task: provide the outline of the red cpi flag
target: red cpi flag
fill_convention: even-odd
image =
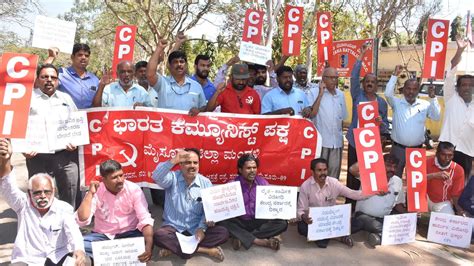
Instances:
[[[360,76],[364,77],[368,73],[372,73],[373,55],[373,39],[365,39],[361,40],[353,40],[333,41],[333,47],[332,56],[329,63],[331,67],[336,67],[339,77],[350,77],[351,72],[356,60],[359,55],[361,51],[362,45],[367,42],[370,42],[369,48],[362,60],[362,66]]]
[[[378,101],[371,101],[369,102],[360,102],[357,108],[359,128],[368,127],[373,127],[378,126],[379,123],[376,120],[377,117],[379,117],[378,105]]]
[[[426,149],[410,148],[406,148],[406,161],[407,183],[407,203],[409,212],[428,212],[427,199],[427,185],[426,162]]]
[[[283,55],[296,55],[296,56],[300,55],[300,51],[302,35],[303,15],[304,11],[303,7],[298,7],[287,5],[285,11],[285,20],[283,40],[282,47],[282,51]]]
[[[428,24],[428,33],[427,37],[425,54],[424,65],[423,69],[422,78],[444,79],[444,72],[447,49],[448,34],[449,28],[449,20],[429,19]]]
[[[264,12],[259,11],[252,9],[247,9],[245,16],[244,26],[243,31],[242,41],[247,42],[249,42],[260,45],[261,44],[262,36],[263,18],[264,20]]]
[[[127,60],[133,61],[134,47],[136,31],[136,26],[132,25],[124,25],[122,26],[117,26],[116,31],[114,52],[114,56],[113,60],[112,69],[113,77],[116,78],[116,67],[120,61]]]
[[[318,76],[322,76],[321,75],[326,63],[330,61],[332,57],[332,52],[333,48],[332,43],[333,37],[332,33],[331,14],[330,12],[317,12],[317,32],[318,54],[318,65],[317,69]]]
[[[358,128],[354,129],[355,143],[356,144],[357,156],[359,167],[362,190],[363,195],[373,195],[382,191],[384,192],[388,192],[388,186],[387,179],[380,138],[377,127],[369,127],[367,128]]]
[[[2,102],[0,106],[0,137],[7,138],[25,138],[26,134],[30,106],[38,59],[37,55],[26,54],[4,53],[1,58],[0,69],[0,98]]]

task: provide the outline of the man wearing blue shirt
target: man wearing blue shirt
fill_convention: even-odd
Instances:
[[[380,117],[376,118],[380,123],[379,129],[382,136],[389,134],[388,127],[389,124],[387,116],[388,108],[387,102],[381,97],[377,95],[377,76],[373,73],[367,73],[362,81],[362,86],[361,88],[360,74],[362,66],[362,60],[368,50],[369,43],[364,43],[361,48],[361,52],[358,57],[356,62],[353,67],[351,74],[350,84],[350,90],[352,101],[352,121],[347,132],[346,137],[348,141],[348,149],[347,164],[349,167],[357,161],[357,157],[353,130],[358,127],[358,117],[357,108],[360,102],[377,101],[378,105],[378,109]],[[351,174],[349,170],[347,172],[347,186],[352,189],[356,190],[360,188],[360,181]],[[346,198],[346,203],[351,203],[355,207],[355,201]]]
[[[86,68],[88,67],[91,52],[90,48],[87,44],[77,43],[73,47],[71,58],[72,64],[68,68],[59,68],[59,86],[58,90],[66,93],[70,95],[78,109],[84,109],[92,107],[92,102],[98,88],[99,80],[93,73],[88,72]],[[57,56],[59,51],[56,49],[49,49],[49,56],[44,63],[53,63]]]
[[[117,64],[117,74],[120,81],[111,83],[112,79],[109,73],[104,74],[99,84],[99,88],[93,100],[93,106],[96,107],[106,106],[111,107],[151,106],[151,103],[149,95],[145,88],[133,82],[134,72],[135,72],[134,65],[131,61],[122,61]]]
[[[206,99],[202,88],[200,84],[186,76],[187,64],[186,54],[181,51],[175,51],[168,55],[168,61],[170,76],[163,76],[156,72],[157,68],[163,57],[165,47],[167,46],[167,40],[161,40],[151,57],[148,63],[147,76],[149,83],[156,91],[158,95],[158,107],[177,110],[189,110],[189,115],[194,116],[206,109]]]
[[[210,180],[199,173],[199,163],[200,153],[197,149],[192,148],[178,151],[175,157],[165,162],[159,163],[152,176],[155,182],[165,190],[165,203],[163,217],[163,224],[154,234],[154,244],[162,248],[159,253],[161,257],[168,256],[171,252],[186,260],[191,258],[194,253],[203,253],[220,260],[224,260],[224,254],[222,249],[218,245],[225,243],[229,236],[228,230],[221,226],[214,226],[214,222],[206,222],[201,195],[201,190],[212,186]],[[182,252],[176,233],[177,232],[187,236],[195,236],[199,243],[196,251],[192,254],[186,254]],[[178,163],[181,170],[175,171],[170,171]]]
[[[311,113],[311,109],[305,94],[302,90],[293,88],[293,71],[291,67],[285,66],[280,66],[276,72],[279,87],[273,89],[264,95],[262,102],[261,114],[284,115],[282,114],[295,115],[299,115],[305,117],[309,117]]]
[[[195,59],[194,64],[195,70],[195,74],[191,78],[197,82],[201,85],[207,101],[210,100],[216,91],[216,87],[214,85],[208,78],[211,66],[210,57],[207,55],[199,54]]]
[[[405,165],[405,148],[421,148],[425,138],[425,123],[427,118],[437,121],[440,119],[440,107],[435,95],[434,87],[430,87],[428,92],[431,99],[428,103],[428,101],[417,98],[420,88],[418,81],[415,79],[408,79],[405,83],[402,91],[403,97],[401,98],[395,97],[395,86],[397,82],[397,76],[402,72],[402,66],[397,65],[394,72],[386,86],[385,95],[388,103],[393,110],[392,131],[391,137],[393,142],[391,154],[400,160],[396,173],[397,176],[402,176]]]

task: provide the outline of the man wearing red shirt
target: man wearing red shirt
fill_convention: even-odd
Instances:
[[[247,80],[249,77],[248,65],[244,64],[237,64],[232,67],[230,82],[227,85],[224,83],[219,84],[216,91],[213,96],[209,101],[207,105],[206,111],[210,112],[214,111],[217,106],[221,106],[221,111],[225,113],[254,114],[260,114],[261,108],[261,102],[258,93],[247,85]]]
[[[440,212],[454,215],[456,209],[457,214],[462,215],[464,212],[458,204],[458,200],[464,188],[464,171],[462,167],[451,159],[453,159],[455,147],[449,142],[439,142],[435,157],[428,158],[427,163],[427,173],[428,185],[427,189],[429,210],[435,212]],[[454,204],[455,209],[452,209]]]

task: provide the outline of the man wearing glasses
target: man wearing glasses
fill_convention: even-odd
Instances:
[[[347,111],[343,92],[338,89],[338,74],[335,68],[329,67],[323,70],[322,79],[318,87],[318,97],[313,106],[312,115],[317,116],[312,120],[322,137],[322,145],[321,158],[328,160],[328,175],[335,178],[339,179],[342,158],[343,142],[343,130],[342,132],[343,121],[347,116]]]
[[[47,173],[55,178],[58,189],[59,199],[67,202],[76,208],[76,196],[78,196],[79,189],[78,153],[74,145],[68,144],[64,149],[57,150],[53,153],[40,153],[33,151],[24,154],[28,171],[30,177],[38,173]],[[68,94],[57,90],[58,86],[58,70],[53,64],[44,64],[37,69],[37,79],[35,83],[37,87],[33,91],[30,109],[30,117],[35,116],[43,119],[59,113],[65,113],[77,111],[77,108],[72,99]]]
[[[55,190],[52,177],[45,173],[37,174],[30,178],[28,184],[28,193],[24,193],[17,187],[15,175],[12,169],[11,160],[12,150],[10,142],[6,139],[0,139],[0,194],[11,208],[18,214],[18,222],[17,235],[12,254],[12,263],[55,265],[62,265],[69,256],[75,257],[75,265],[85,265],[85,256],[83,243],[83,239],[78,226],[74,220],[73,209],[68,203],[54,198],[54,194]]]
[[[154,171],[152,176],[155,182],[165,190],[165,202],[162,225],[154,234],[154,244],[162,248],[159,252],[160,257],[164,257],[173,253],[184,259],[188,259],[192,257],[194,253],[204,253],[223,262],[224,254],[219,245],[225,243],[229,236],[227,229],[221,226],[214,226],[213,222],[206,221],[201,196],[201,190],[212,186],[210,180],[199,173],[199,162],[200,154],[199,150],[190,147],[189,149],[179,150],[175,157],[165,162],[160,163]],[[192,254],[186,254],[182,252],[176,233],[177,232],[187,236],[194,236],[199,243],[196,251]],[[174,171],[170,170],[178,163],[180,170]]]
[[[247,82],[249,75],[248,65],[244,64],[237,64],[232,67],[231,74],[231,78],[229,84],[221,83],[218,85],[217,90],[207,104],[207,111],[210,112],[214,111],[217,106],[221,106],[221,111],[225,113],[254,114],[260,114],[261,108],[261,104],[260,97],[256,91],[248,86],[247,87]]]

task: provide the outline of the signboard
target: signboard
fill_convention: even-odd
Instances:
[[[406,163],[407,185],[407,203],[409,212],[428,212],[427,195],[427,188],[426,151],[425,149],[407,148],[406,151]]]
[[[240,46],[239,55],[240,60],[261,65],[266,65],[269,59],[270,60],[271,60],[272,50],[272,48],[270,47],[259,45],[248,42],[244,42],[242,41]]]
[[[112,73],[114,78],[116,78],[117,74],[116,72],[118,63],[125,60],[129,61],[133,61],[134,50],[135,38],[137,27],[133,25],[123,25],[121,26],[117,26],[116,29],[115,41],[113,62],[112,67]]]
[[[426,42],[426,46],[423,67],[422,78],[444,79],[444,72],[447,49],[447,45],[449,29],[449,20],[429,19],[428,22],[428,33]]]
[[[287,5],[285,9],[285,21],[283,37],[282,46],[282,51],[283,55],[296,55],[296,56],[300,55],[300,52],[302,37],[303,17],[304,11],[303,7],[299,7]]]
[[[317,70],[318,76],[321,76],[324,68],[326,64],[331,60],[333,47],[332,43],[333,37],[332,31],[331,14],[330,12],[317,12],[317,35],[318,53]]]
[[[87,113],[84,111],[76,111],[72,112],[59,113],[53,116],[46,118],[46,120],[49,148],[51,150],[60,150],[65,148],[69,143],[75,146],[79,146],[89,144],[89,133],[87,119]]]
[[[249,42],[255,44],[260,44],[262,39],[262,32],[264,16],[264,12],[252,9],[247,9],[245,16],[243,31],[242,42]]]
[[[368,73],[372,73],[373,63],[373,39],[364,39],[362,40],[352,40],[334,41],[333,43],[332,57],[330,58],[329,65],[337,69],[339,77],[350,77],[353,67],[357,59],[361,52],[362,45],[367,42],[371,42],[366,53],[362,60],[362,65],[361,69],[360,76],[363,77]]]
[[[136,237],[132,238],[126,238],[113,240],[99,241],[95,241],[91,242],[94,261],[94,265],[99,265],[103,266],[110,265],[141,265],[145,266],[147,263],[140,263],[137,257],[145,252],[145,244],[144,237]]]
[[[378,122],[376,120],[380,115],[379,116],[378,102],[376,101],[372,101],[368,102],[360,102],[358,106],[357,107],[359,128],[370,127],[374,127],[378,126]]]
[[[427,239],[430,241],[441,244],[464,248],[469,248],[472,234],[473,218],[471,218],[441,213],[431,212],[430,220]]]

